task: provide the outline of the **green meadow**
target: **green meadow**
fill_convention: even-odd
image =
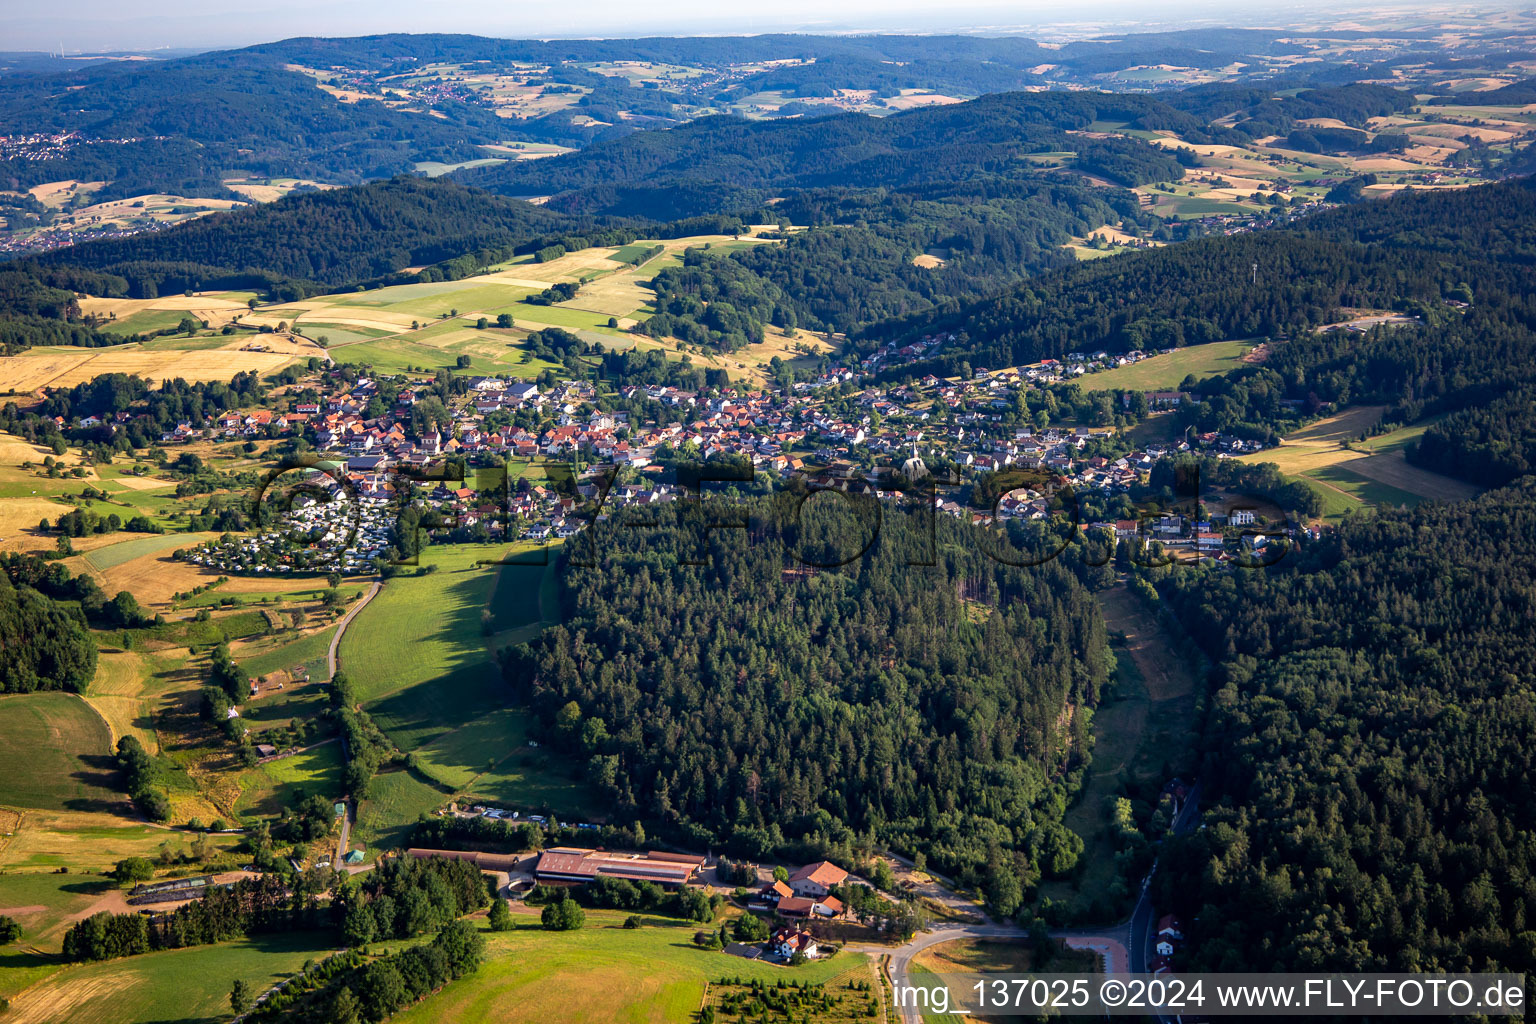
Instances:
[[[340,741],[332,741],[286,758],[269,762],[246,772],[241,778],[242,792],[235,808],[243,815],[277,816],[285,808],[294,806],[300,798],[318,793],[332,800],[342,795],[342,766]]]
[[[150,534],[92,550],[84,556],[86,563],[98,572],[105,571],[142,556],[195,545],[199,538],[184,534]]]
[[[624,913],[588,910],[586,927],[576,931],[544,932],[533,917],[518,917],[519,927],[508,933],[487,933],[487,960],[475,974],[454,982],[392,1020],[397,1024],[435,1024],[444,1020],[462,1024],[520,1024],[549,1021],[565,1024],[609,1024],[613,1022],[680,1022],[692,1020],[703,999],[706,982],[723,977],[827,983],[852,978],[874,982],[866,955],[847,952],[794,968],[783,968],[699,949],[690,941],[698,924],[647,916],[641,929],[623,929]]]
[[[512,693],[492,656],[486,624],[501,638],[508,632],[542,628],[544,614],[554,615],[553,573],[542,566],[483,566],[475,563],[499,558],[506,549],[493,546],[430,547],[421,555],[422,567],[437,565],[437,571],[393,578],[350,626],[339,649],[342,667],[355,682],[367,710],[400,748],[412,753],[419,772],[443,789],[522,807],[548,807],[564,815],[595,813],[595,802],[578,769],[544,747],[530,746],[529,718],[524,710],[510,706]],[[381,807],[370,815],[370,828],[378,833],[401,823]]]
[[[320,959],[337,948],[335,936],[329,933],[285,933],[64,968],[12,998],[5,1024],[146,1024],[175,1021],[179,1024],[212,1024],[230,1019],[228,996],[233,979],[240,978],[259,994],[297,972],[308,959]]]
[[[276,671],[297,668],[308,668],[312,674],[318,669],[323,670],[330,640],[336,628],[332,627],[268,648],[256,650],[252,653],[241,652],[236,658],[241,667],[250,675],[259,677]]]
[[[10,807],[75,810],[100,810],[118,807],[127,799],[119,789],[111,733],[106,723],[80,696],[61,692],[0,695],[0,802]]]
[[[370,786],[368,798],[359,804],[356,825],[351,834],[353,839],[374,848],[394,848],[406,846],[413,823],[424,813],[428,813],[447,802],[448,796],[416,778],[408,771],[398,770],[383,773],[375,777]]]
[[[1241,359],[1254,345],[1248,341],[1222,341],[1179,348],[1170,353],[1156,355],[1131,365],[1084,376],[1077,381],[1085,391],[1100,391],[1118,389],[1147,391],[1176,389],[1186,376],[1192,374],[1198,379],[1226,372],[1241,366]]]

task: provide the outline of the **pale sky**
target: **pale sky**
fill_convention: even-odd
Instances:
[[[1324,5],[1318,0],[1268,0],[1240,8],[1215,0],[964,0],[958,5],[935,4],[930,0],[775,0],[770,4],[724,4],[716,0],[581,0],[567,4],[528,0],[89,0],[5,0],[0,7],[0,50],[60,50],[69,53],[172,47],[228,48],[302,35],[349,36],[391,32],[459,32],[507,38],[604,37],[647,35],[709,35],[796,31],[827,33],[855,32],[1030,31],[1038,38],[1071,38],[1128,27],[1159,29],[1213,24],[1271,26],[1309,19],[1320,11],[1339,12],[1339,4]],[[1348,5],[1366,11],[1371,2]]]

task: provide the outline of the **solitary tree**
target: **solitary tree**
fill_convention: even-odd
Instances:
[[[242,979],[238,979],[233,982],[229,996],[230,1005],[237,1016],[243,1014],[251,1007],[251,997],[248,984]]]

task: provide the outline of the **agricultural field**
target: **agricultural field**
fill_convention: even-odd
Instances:
[[[0,395],[28,393],[44,387],[70,387],[105,374],[117,373],[134,375],[156,382],[179,378],[190,382],[228,380],[240,372],[275,373],[300,358],[322,356],[322,351],[308,342],[282,335],[237,334],[221,338],[218,347],[174,348],[164,344],[131,343],[99,348],[64,346],[37,346],[0,361]]]
[[[529,332],[551,327],[563,329],[610,348],[660,347],[656,341],[626,333],[628,328],[651,313],[649,281],[688,247],[708,245],[719,251],[774,242],[753,237],[707,235],[657,241],[642,240],[622,247],[594,247],[539,264],[524,255],[479,275],[459,281],[409,284],[311,297],[297,303],[263,306],[240,317],[242,326],[286,327],[309,343],[321,341],[335,362],[371,366],[381,372],[431,372],[456,367],[461,356],[469,359],[468,372],[533,377],[557,366],[532,356],[523,343]],[[582,283],[582,290],[571,300],[548,306],[524,301],[556,283]],[[623,261],[658,243],[667,251],[636,268]],[[481,317],[493,324],[502,313],[513,317],[514,328],[477,327]],[[753,363],[750,355],[736,367],[746,372]]]
[[[464,697],[482,689],[473,681],[490,668],[481,632],[481,615],[495,582],[496,571],[476,563],[496,559],[503,550],[491,545],[428,546],[420,557],[421,571],[389,580],[378,596],[352,622],[338,649],[341,667],[356,682],[360,699],[370,705],[429,683],[440,686],[444,677],[454,677],[453,687]],[[433,615],[422,615],[422,609],[432,609]]]
[[[84,556],[85,566],[97,573],[104,573],[111,569],[143,556],[194,545],[199,539],[197,535],[179,534],[151,534],[94,549]]]
[[[477,561],[501,557],[502,548],[465,545],[428,548],[422,555],[423,568],[438,566],[436,571],[393,578],[350,626],[338,650],[342,668],[355,681],[366,708],[395,743],[415,756],[416,770],[443,790],[525,808],[544,807],[566,816],[598,813],[590,790],[557,758],[531,743],[526,712],[509,706],[510,693],[492,657],[493,648],[528,638],[556,615],[553,570],[542,566],[479,566]],[[414,819],[427,795],[396,779],[395,791],[364,806],[367,829],[378,835]],[[410,817],[396,819],[389,804],[398,804]],[[433,807],[445,799],[440,792],[432,797]],[[423,607],[435,609],[431,617],[420,614]],[[533,555],[524,545],[522,555],[532,561]]]
[[[1407,135],[1407,146],[1402,152],[1331,155],[1286,149],[1284,138],[1265,138],[1246,146],[1187,143],[1171,131],[1137,132],[1116,124],[1100,124],[1099,129],[1139,137],[1164,148],[1189,148],[1197,154],[1198,166],[1188,169],[1180,181],[1149,184],[1136,189],[1158,216],[1178,219],[1263,212],[1278,203],[1288,206],[1322,199],[1333,182],[1364,173],[1377,174],[1379,181],[1367,189],[1375,197],[1408,188],[1461,188],[1482,178],[1454,166],[1452,157],[1469,146],[1465,139],[1472,136],[1499,153],[1526,142],[1536,127],[1536,120],[1528,109],[1476,105],[1470,101],[1465,107],[1419,106],[1401,115],[1372,118],[1365,127],[1372,135],[1386,133]],[[1323,118],[1300,122],[1302,127],[1343,127],[1342,123]]]
[[[706,983],[723,976],[826,983],[854,977],[875,982],[867,956],[846,952],[790,970],[697,949],[690,941],[697,924],[647,916],[641,929],[623,929],[624,913],[588,910],[585,928],[568,932],[542,932],[533,917],[519,917],[516,931],[487,934],[487,961],[474,975],[451,984],[393,1020],[398,1024],[431,1024],[448,1019],[463,1024],[519,1024],[557,1020],[565,1024],[604,1024],[620,1020],[636,1024],[671,1024],[692,1019],[704,999]]]
[[[226,211],[245,204],[244,200],[192,197],[160,193],[153,193],[83,205],[71,205],[83,202],[105,182],[60,181],[37,186],[29,190],[34,198],[56,211],[50,223],[21,228],[7,233],[9,239],[38,248],[50,248],[77,240],[76,234],[112,230],[135,231],[167,227],[216,212]]]
[[[573,769],[568,758],[530,743],[529,717],[522,709],[504,708],[480,713],[474,720],[436,738],[416,752],[421,773],[465,798],[476,798],[519,809],[555,811],[564,820],[576,815],[585,821],[603,817],[601,805],[581,777],[579,768]]]
[[[12,998],[6,1024],[117,1024],[167,1021],[202,1022],[228,1019],[228,993],[233,979],[244,979],[255,992],[262,992],[297,972],[308,959],[321,959],[336,948],[334,934],[302,932],[263,936],[221,944],[146,954],[125,959],[65,968]]]
[[[1457,501],[1475,496],[1481,488],[1407,463],[1404,448],[1435,421],[1428,420],[1376,436],[1362,437],[1379,422],[1384,406],[1361,406],[1330,416],[1284,438],[1278,448],[1242,457],[1244,462],[1273,464],[1288,476],[1307,480],[1324,499],[1324,519],[1335,519],[1351,511],[1384,506],[1412,506],[1426,500]]]
[[[1117,389],[1147,391],[1176,389],[1187,376],[1192,374],[1198,379],[1223,373],[1241,366],[1254,347],[1254,343],[1245,341],[1223,341],[1184,347],[1169,353],[1160,354],[1130,365],[1077,378],[1079,385],[1086,391],[1101,391]]]
[[[156,753],[160,747],[155,721],[160,705],[169,695],[190,685],[195,675],[187,666],[189,658],[185,647],[169,647],[155,652],[103,649],[99,654],[96,674],[85,699],[108,724],[114,743],[124,735],[134,735],[149,752]]]
[[[110,730],[105,722],[80,696],[60,692],[0,695],[0,777],[6,780],[4,798],[9,807],[83,811],[117,811],[126,805],[126,796],[119,790]]]

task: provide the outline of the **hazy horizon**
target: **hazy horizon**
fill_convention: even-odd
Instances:
[[[1472,9],[1437,3],[1329,6],[1317,1],[1277,2],[1249,9],[1235,19],[1231,5],[1210,0],[1188,0],[1152,6],[1110,0],[1023,2],[1015,0],[970,0],[965,6],[938,10],[919,0],[835,0],[831,3],[788,0],[767,13],[724,14],[708,0],[674,0],[644,9],[611,0],[593,0],[575,14],[561,8],[527,8],[485,2],[459,3],[344,0],[319,5],[280,0],[261,7],[224,0],[170,0],[152,5],[124,5],[103,0],[61,0],[47,10],[0,16],[6,50],[60,52],[68,55],[130,50],[232,48],[296,36],[353,36],[392,33],[464,33],[504,38],[619,38],[649,35],[725,35],[797,32],[818,34],[962,32],[1003,35],[1029,32],[1044,40],[1081,38],[1109,32],[1199,27],[1287,28],[1338,21],[1399,19],[1441,10],[1466,21]],[[1516,4],[1488,3],[1482,9],[1512,7]]]

